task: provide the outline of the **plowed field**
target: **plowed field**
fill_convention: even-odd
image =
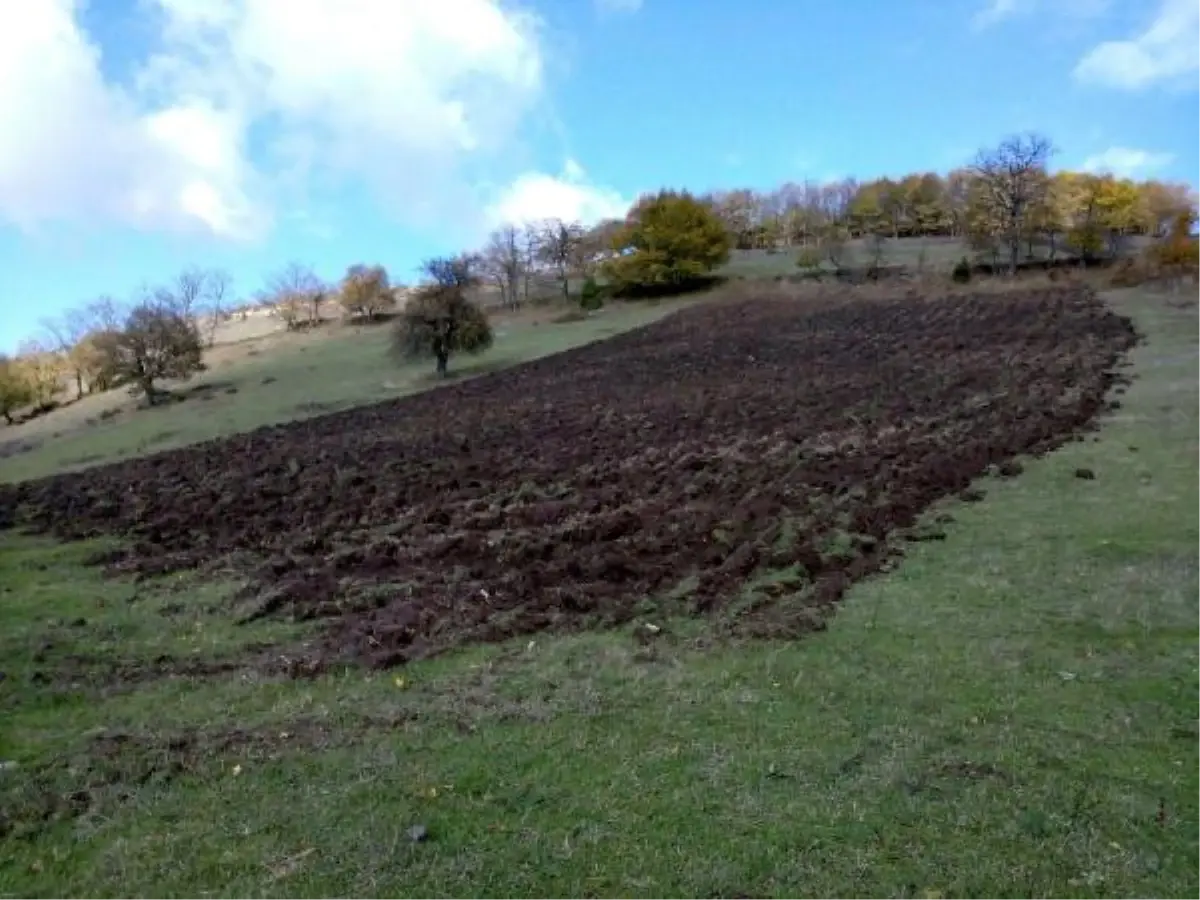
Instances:
[[[467,641],[493,641],[547,629],[566,630],[631,621],[668,596],[674,611],[711,616],[749,633],[792,634],[815,627],[851,582],[876,570],[896,546],[895,536],[935,500],[965,490],[974,478],[1018,454],[1046,452],[1081,431],[1105,405],[1114,365],[1136,339],[1131,326],[1083,288],[1065,288],[943,298],[829,299],[808,304],[772,299],[695,308],[638,331],[503,372],[407,398],[78,473],[0,489],[0,525],[20,523],[70,539],[108,533],[129,538],[129,549],[107,561],[121,570],[154,573],[208,566],[235,567],[251,575],[251,585],[231,615],[329,619],[311,665],[350,659],[389,666]]]

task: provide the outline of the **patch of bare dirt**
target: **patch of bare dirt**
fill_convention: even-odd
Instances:
[[[1129,321],[1108,311],[1088,288],[1065,286],[933,299],[901,294],[870,299],[750,300],[694,308],[610,340],[406,398],[0,490],[0,526],[14,522],[68,538],[119,534],[129,548],[108,563],[121,571],[156,575],[235,558],[255,560],[253,582],[236,611],[246,621],[272,615],[328,622],[304,671],[350,660],[389,667],[467,642],[496,641],[543,630],[570,631],[631,621],[643,602],[691,576],[695,584],[681,608],[696,616],[725,617],[746,634],[788,636],[817,628],[850,584],[878,570],[929,505],[946,496],[981,497],[970,482],[993,467],[1015,475],[1014,456],[1047,452],[1081,431],[1104,409],[1115,366],[1136,338]],[[765,572],[787,567],[797,574],[795,587],[732,605]]]

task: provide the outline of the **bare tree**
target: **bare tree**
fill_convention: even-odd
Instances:
[[[868,275],[873,278],[878,278],[881,272],[882,266],[887,253],[888,245],[887,246],[888,237],[883,231],[876,229],[869,233],[866,238],[867,248],[870,262]]]
[[[465,253],[452,257],[441,257],[428,259],[421,263],[420,269],[425,279],[426,283],[464,291],[477,285],[480,279],[479,272],[481,263],[479,255],[471,253]]]
[[[711,207],[733,239],[735,247],[739,249],[750,249],[754,247],[756,229],[760,223],[762,211],[762,199],[751,189],[736,189],[727,191],[716,192],[702,201]]]
[[[294,330],[307,325],[312,328],[320,322],[320,309],[327,295],[327,288],[310,267],[293,261],[269,279],[267,288],[262,297],[263,304],[269,306],[284,322],[287,330]]]
[[[578,258],[578,252],[583,240],[584,231],[579,223],[569,223],[559,219],[551,219],[544,222],[541,239],[541,252],[543,260],[556,271],[564,299],[568,299],[570,291],[570,277]]]
[[[233,283],[232,277],[227,271],[219,269],[210,269],[205,274],[204,285],[200,300],[199,315],[206,346],[210,348],[214,345],[217,331],[221,323],[228,315],[228,306]]]
[[[77,399],[84,397],[84,367],[77,349],[90,330],[88,317],[84,309],[70,309],[55,317],[46,317],[41,320],[41,324],[48,337],[51,347],[61,355],[76,384]]]
[[[615,252],[614,241],[622,233],[625,223],[623,219],[606,219],[593,226],[588,233],[586,244],[596,252],[603,255],[610,255]]]
[[[513,308],[520,306],[520,294],[524,265],[524,256],[521,229],[511,224],[503,226],[492,233],[483,252],[483,269],[500,290],[503,305]]]
[[[154,303],[161,308],[169,308],[176,314],[189,319],[195,319],[204,293],[207,279],[207,272],[201,268],[191,267],[178,274],[172,282],[157,289],[153,293]]]
[[[102,295],[84,306],[78,314],[84,333],[70,354],[70,363],[75,373],[86,379],[88,392],[107,390],[115,385],[119,379],[116,364],[116,341],[123,328],[126,316],[124,305],[109,295]]]
[[[225,307],[232,284],[232,277],[225,270],[189,267],[177,275],[172,282],[153,291],[151,296],[157,308],[170,308],[174,313],[194,322],[206,337],[205,341],[210,348],[215,341],[216,331],[225,314]]]
[[[820,247],[825,256],[837,271],[841,271],[843,262],[846,256],[848,249],[847,235],[844,226],[837,224],[829,224],[823,231]]]
[[[827,226],[841,226],[846,223],[849,213],[851,203],[857,193],[858,187],[857,182],[851,179],[827,183],[820,186],[817,193],[821,221]]]
[[[542,229],[535,223],[526,223],[523,229],[521,249],[522,259],[522,288],[523,302],[527,303],[530,299],[532,291],[532,282],[537,273],[539,261],[542,257]]]
[[[1019,261],[1021,240],[1026,230],[1025,223],[1030,211],[1047,189],[1046,166],[1055,149],[1049,139],[1035,133],[1008,137],[993,149],[980,151],[970,168],[987,206],[998,221],[1002,239],[1008,250],[1010,275],[1016,273]]]
[[[85,314],[91,331],[115,332],[120,330],[123,320],[121,305],[113,297],[106,295],[102,295],[85,307]]]

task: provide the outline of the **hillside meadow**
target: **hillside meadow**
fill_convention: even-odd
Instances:
[[[495,347],[431,392],[427,370],[385,367],[380,332],[338,333],[232,361],[187,384],[188,400],[69,429],[64,408],[39,448],[0,460],[7,481],[126,458],[126,465],[13,488],[0,505],[46,533],[0,532],[4,675],[0,683],[0,893],[346,895],[1195,895],[1196,879],[1197,311],[1145,290],[968,293],[940,302],[869,289],[785,306],[764,287],[724,303],[615,306],[573,321],[501,324]],[[212,491],[240,482],[232,502],[189,532],[169,491]],[[584,542],[557,611],[530,606],[572,534]],[[235,431],[257,481],[215,466],[224,445],[186,446]],[[340,489],[357,500],[354,516],[300,502],[299,487]],[[264,526],[287,510],[328,519],[309,548],[300,533]],[[473,623],[456,639],[412,599],[427,596]],[[304,577],[334,590],[311,599],[294,592],[308,554],[333,566]],[[621,445],[611,469],[570,468],[594,453],[588,441]],[[396,422],[367,432],[347,427],[372,400]],[[293,450],[271,449],[286,430],[246,431],[302,416]],[[957,458],[961,474],[934,491],[925,476]],[[445,427],[422,425],[440,408],[458,411]],[[224,542],[244,526],[250,539],[227,556]],[[670,542],[695,548],[688,560],[665,555]],[[372,491],[373,472],[396,487]],[[1141,335],[1130,349],[1126,317]]]

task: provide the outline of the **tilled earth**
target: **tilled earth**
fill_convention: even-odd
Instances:
[[[610,340],[424,394],[82,472],[0,489],[0,528],[19,524],[70,538],[115,534],[128,538],[128,550],[104,560],[119,570],[150,574],[208,566],[249,572],[251,583],[230,615],[328,619],[304,664],[309,672],[336,660],[390,666],[468,641],[495,641],[531,632],[615,625],[660,609],[709,616],[751,634],[790,635],[818,626],[849,584],[882,566],[902,533],[934,500],[965,491],[974,478],[1020,454],[1046,452],[1081,431],[1105,406],[1115,364],[1136,339],[1130,322],[1106,310],[1092,292],[1075,286],[929,299],[904,294],[888,299],[761,300],[702,306]]]

